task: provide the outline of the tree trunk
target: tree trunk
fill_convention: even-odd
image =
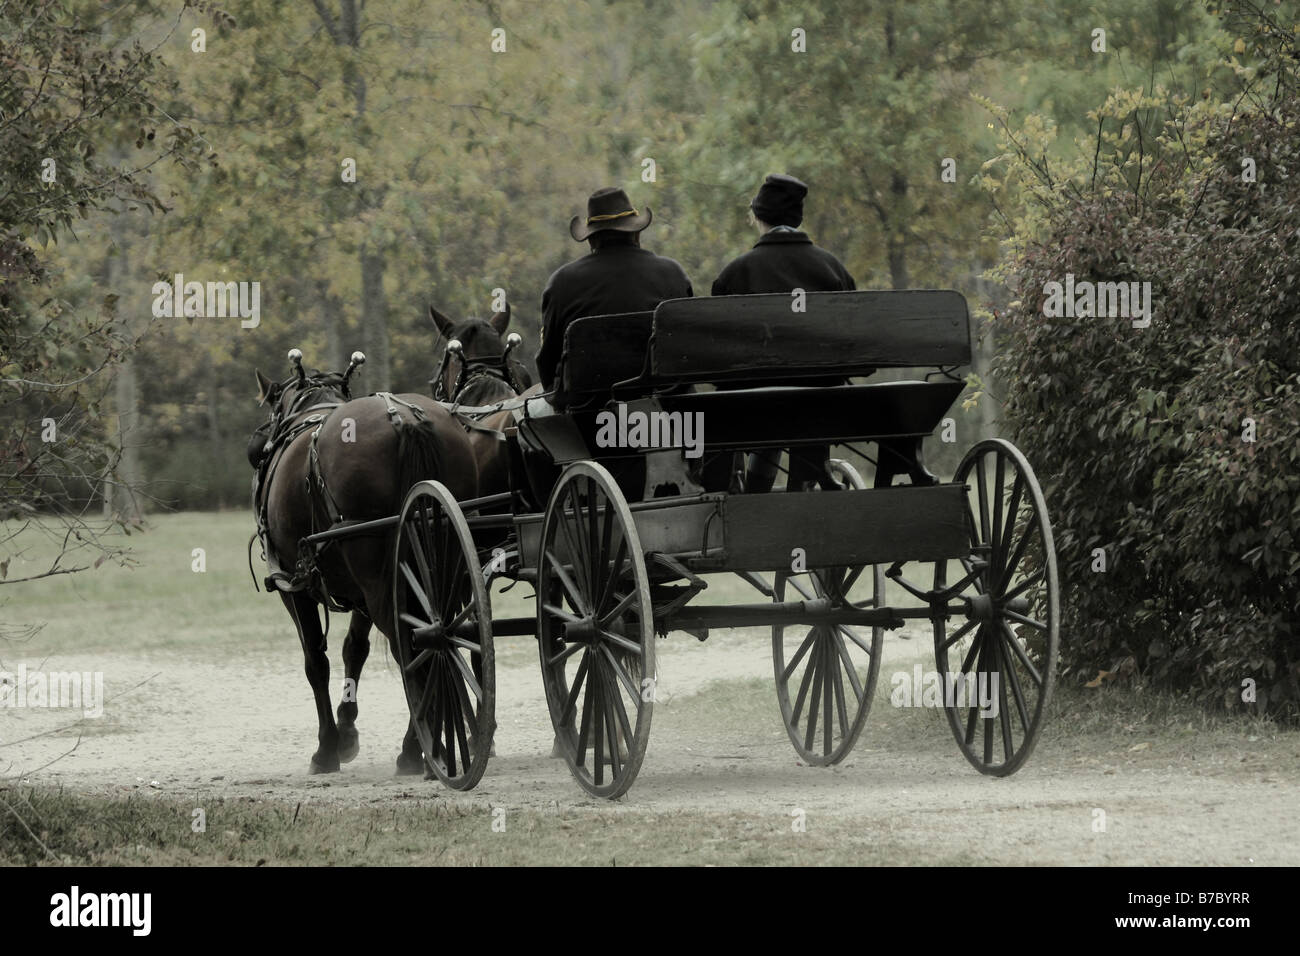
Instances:
[[[117,517],[125,521],[137,521],[141,512],[134,492],[140,480],[139,445],[135,432],[139,421],[137,384],[133,358],[129,353],[115,370],[112,406],[111,439],[118,452],[117,466],[108,476],[104,488],[104,513],[106,517]],[[116,292],[121,296],[117,307],[129,335],[132,330],[129,320],[134,304],[131,297],[122,294],[129,267],[126,230],[121,216],[114,216],[110,227],[117,253],[109,255],[105,263],[106,292]]]
[[[361,327],[365,345],[370,391],[389,390],[391,383],[391,369],[387,325],[387,309],[383,287],[385,260],[382,255],[374,252],[367,246],[362,249],[360,260],[362,285],[362,306]]]

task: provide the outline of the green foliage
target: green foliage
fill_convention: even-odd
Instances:
[[[1062,655],[1065,673],[1085,680],[1131,656],[1151,681],[1226,706],[1241,705],[1244,680],[1256,683],[1259,707],[1295,716],[1300,710],[1300,354],[1300,278],[1293,267],[1300,255],[1300,99],[1292,82],[1296,66],[1285,46],[1283,58],[1235,70],[1243,92],[1221,107],[1154,92],[1115,93],[1094,117],[1101,129],[1089,162],[1050,168],[1041,147],[1048,123],[1029,121],[1008,136],[1009,172],[988,185],[1023,201],[1010,220],[1019,237],[1004,273],[1018,299],[994,321],[1003,345],[999,370],[1016,436],[1046,483],[1065,592]],[[1151,282],[1152,326],[1135,329],[1126,318],[1045,318],[1046,282],[1063,282],[1068,272],[1078,280]],[[1258,181],[1245,182],[1243,156],[1254,160]],[[1105,574],[1092,569],[1097,547],[1108,557]]]
[[[128,207],[156,211],[165,208],[148,173],[168,157],[186,168],[196,160],[191,129],[166,121],[152,101],[167,85],[154,49],[137,36],[119,42],[113,30],[131,30],[135,19],[128,13],[97,25],[101,4],[15,1],[4,5],[4,32],[0,34],[0,329],[0,520],[26,523],[38,515],[57,515],[58,524],[38,523],[64,542],[55,559],[35,577],[85,568],[83,549],[120,558],[120,548],[102,543],[83,517],[87,503],[103,484],[112,482],[118,452],[112,440],[113,420],[101,403],[112,372],[134,345],[134,334],[120,322],[117,294],[110,290],[92,296],[87,285],[60,273],[50,245],[70,236],[99,210],[111,214]],[[0,565],[0,583],[17,581],[6,554]],[[0,541],[13,540],[8,529]]]

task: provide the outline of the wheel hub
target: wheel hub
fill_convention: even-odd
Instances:
[[[577,621],[566,622],[564,626],[564,643],[583,643],[594,644],[599,636],[594,616],[589,615]]]

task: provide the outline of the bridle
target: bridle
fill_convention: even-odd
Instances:
[[[430,382],[434,399],[443,402],[457,403],[460,396],[477,382],[487,378],[499,381],[516,393],[524,391],[510,359],[511,352],[523,341],[517,333],[512,332],[507,336],[505,350],[500,356],[482,356],[471,358],[465,356],[463,346],[459,339],[454,338],[449,341],[435,376]],[[454,356],[457,363],[457,370],[450,389],[446,386],[448,366]]]

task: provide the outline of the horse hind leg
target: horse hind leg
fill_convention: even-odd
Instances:
[[[311,758],[310,773],[336,772],[340,769],[339,752],[339,731],[333,716],[328,686],[330,668],[326,650],[326,642],[316,610],[317,605],[310,597],[300,592],[291,594],[282,592],[281,597],[295,622],[304,654],[305,672],[314,695],[318,719],[318,748]]]
[[[354,759],[359,751],[359,737],[356,724],[358,710],[357,697],[361,672],[370,651],[369,633],[373,622],[360,610],[352,612],[349,629],[344,642],[343,653],[345,676],[342,700],[337,709],[337,722],[339,735],[338,754],[340,762],[347,763]]]

